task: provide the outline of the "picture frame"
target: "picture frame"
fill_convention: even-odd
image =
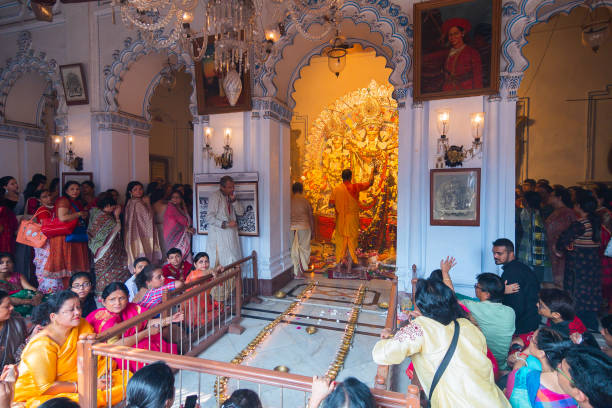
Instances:
[[[215,192],[219,190],[219,179],[225,175],[230,175],[234,179],[235,185],[235,195],[242,205],[246,212],[241,216],[237,216],[238,228],[240,236],[259,236],[259,227],[258,186],[257,173],[240,173],[236,174],[214,174],[194,175],[195,185],[195,194],[197,233],[201,235],[208,235],[208,226],[206,220],[206,216],[208,212],[208,204],[210,196]]]
[[[499,92],[500,37],[501,25],[501,0],[436,0],[415,4],[413,12],[414,20],[414,87],[413,91],[414,99],[418,101],[495,94]]]
[[[230,105],[228,100],[224,93],[222,83],[223,79],[219,73],[215,72],[214,67],[214,59],[215,41],[214,36],[208,36],[206,54],[200,61],[196,61],[194,67],[196,86],[196,91],[198,114],[203,115],[234,112],[248,111],[252,110],[251,85],[250,75],[248,71],[241,75],[242,89],[238,100],[234,106]]]
[[[61,189],[67,181],[75,181],[80,184],[85,181],[93,181],[93,172],[62,172],[61,181]]]
[[[480,226],[480,200],[481,168],[454,168],[452,169],[430,169],[430,225],[451,226]]]
[[[65,97],[66,105],[77,105],[88,104],[87,82],[84,73],[83,64],[79,63],[74,64],[64,65],[59,66]]]
[[[153,155],[149,155],[149,178],[152,182],[155,181],[162,183],[166,183],[169,179],[170,158],[163,156]]]

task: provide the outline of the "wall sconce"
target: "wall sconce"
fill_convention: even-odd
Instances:
[[[437,123],[440,134],[438,141],[438,156],[435,168],[452,167],[462,166],[463,162],[472,159],[481,153],[482,149],[484,132],[484,112],[478,112],[470,115],[471,134],[473,138],[472,145],[469,149],[464,150],[464,146],[450,145],[448,136],[447,135],[450,123],[450,111],[446,110],[441,110],[437,112]]]
[[[73,136],[64,137],[66,140],[66,149],[63,160],[63,164],[78,171],[83,170],[83,158],[76,156],[74,151],[73,144],[74,139]],[[53,141],[53,150],[52,161],[58,164],[61,160],[60,150],[62,138],[61,136],[54,136]]]
[[[214,130],[211,126],[204,129],[204,143],[203,152],[207,159],[214,159],[215,165],[224,169],[229,169],[233,167],[233,150],[230,145],[231,141],[231,129],[229,128],[224,129],[224,143],[223,152],[219,155],[215,154],[211,145],[212,137]]]

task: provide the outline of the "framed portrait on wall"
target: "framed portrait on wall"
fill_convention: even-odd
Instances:
[[[233,112],[248,111],[252,109],[251,92],[251,85],[250,76],[248,72],[241,75],[242,89],[238,100],[234,106],[231,106],[224,92],[222,74],[215,71],[214,60],[215,45],[214,36],[209,36],[206,51],[204,56],[201,61],[196,61],[194,67],[196,83],[196,94],[197,98],[198,114],[202,115]]]
[[[87,86],[82,63],[66,65],[60,66],[60,74],[62,81],[66,103],[68,105],[73,105],[88,104]]]
[[[257,173],[237,173],[235,174],[209,174],[195,175],[194,178],[196,185],[195,190],[196,202],[197,234],[208,235],[208,225],[206,218],[208,211],[209,200],[213,193],[219,190],[219,179],[225,175],[231,175],[235,182],[234,194],[244,209],[243,215],[237,217],[238,228],[240,236],[259,236],[259,227],[258,188]]]
[[[496,94],[499,89],[499,81],[501,0],[437,0],[414,4],[414,100],[426,100],[492,94]]]
[[[93,181],[93,172],[62,172],[61,183],[61,187],[62,189],[66,182],[71,181],[75,181],[80,184],[86,181]]]
[[[430,169],[430,225],[459,226],[480,226],[480,168],[460,169]]]

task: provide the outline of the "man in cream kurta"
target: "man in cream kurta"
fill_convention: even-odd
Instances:
[[[242,255],[238,232],[238,226],[236,220],[236,215],[242,215],[244,212],[242,206],[236,198],[234,192],[234,180],[229,176],[223,176],[220,181],[220,190],[212,194],[209,200],[208,211],[206,218],[208,225],[208,235],[206,251],[208,253],[211,267],[218,265],[226,266],[242,258]]]
[[[298,278],[302,278],[309,265],[311,249],[310,244],[311,234],[314,229],[313,211],[310,203],[303,195],[303,185],[299,182],[295,182],[292,187],[293,195],[291,199],[290,226],[291,235],[290,236],[291,254],[294,276]]]

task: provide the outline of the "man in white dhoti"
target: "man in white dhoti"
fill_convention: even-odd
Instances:
[[[234,192],[234,180],[229,176],[223,176],[220,180],[220,190],[212,194],[209,200],[208,211],[206,218],[208,225],[208,236],[206,248],[209,258],[211,267],[218,265],[226,266],[242,258],[241,249],[238,232],[238,226],[236,220],[236,215],[243,215],[244,211],[242,206],[236,198]]]
[[[293,264],[293,270],[295,278],[302,278],[309,265],[311,248],[310,243],[312,232],[314,229],[314,224],[313,211],[310,203],[303,195],[303,185],[299,182],[295,182],[292,187],[293,195],[291,201],[290,238],[291,252],[291,256]]]

